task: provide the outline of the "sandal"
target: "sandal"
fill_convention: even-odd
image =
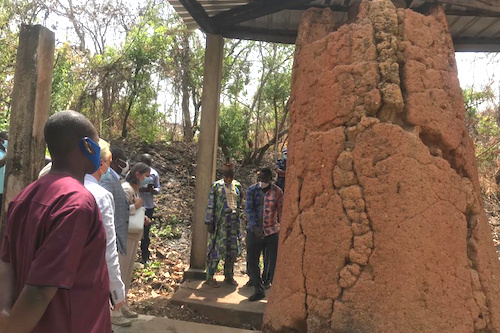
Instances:
[[[207,279],[209,280],[205,280],[204,285],[206,285],[213,288],[219,288],[220,286],[215,279]]]

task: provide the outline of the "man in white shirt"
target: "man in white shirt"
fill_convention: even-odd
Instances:
[[[108,269],[110,284],[110,299],[114,306],[115,311],[125,303],[125,286],[122,280],[117,249],[114,219],[114,214],[115,208],[113,196],[110,192],[105,189],[98,183],[101,178],[107,171],[111,162],[112,155],[109,149],[109,144],[100,138],[99,143],[101,150],[101,164],[98,170],[92,175],[88,174],[85,176],[84,185],[94,197],[99,208],[106,235],[106,261]],[[120,326],[131,326],[131,320],[121,316],[112,316],[112,324]]]

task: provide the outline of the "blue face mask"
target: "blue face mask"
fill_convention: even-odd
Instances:
[[[81,151],[89,161],[93,164],[94,168],[92,172],[89,173],[93,174],[99,169],[100,165],[100,148],[98,144],[94,142],[89,138],[85,137],[80,140],[79,144],[79,148]],[[86,141],[87,142],[93,152],[89,151],[89,147],[86,145]]]
[[[147,187],[149,185],[150,181],[149,177],[145,177],[144,180],[140,181],[140,187]]]

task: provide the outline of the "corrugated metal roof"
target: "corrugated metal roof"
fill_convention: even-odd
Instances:
[[[302,14],[308,7],[328,7],[333,10],[339,23],[346,22],[349,0],[314,0],[307,5],[297,6],[291,9],[282,10],[275,13],[254,18],[227,27],[217,32],[226,37],[261,40],[289,43],[294,43],[295,38]],[[455,42],[455,48],[459,51],[500,51],[500,12],[481,10],[474,10],[463,6],[448,4],[454,1],[444,0],[446,10],[451,32]],[[182,4],[188,2],[197,3],[216,26],[223,26],[224,22],[217,15],[256,2],[254,0],[168,0],[186,24],[190,30],[201,27],[190,13]],[[426,4],[425,0],[407,1],[414,10]]]

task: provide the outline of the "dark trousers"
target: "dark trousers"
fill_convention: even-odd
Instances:
[[[148,262],[150,259],[150,253],[149,249],[150,241],[150,229],[152,225],[152,223],[147,226],[145,224],[144,229],[143,236],[141,240],[141,252],[142,262]],[[145,215],[152,220],[153,215],[154,211],[154,208],[150,208],[145,210]]]
[[[270,277],[269,270],[269,260],[266,249],[264,249],[263,254],[263,260],[264,266],[263,264],[262,280],[264,283],[264,284],[268,283],[272,283],[272,278]],[[248,266],[248,261],[246,266],[247,274],[250,278]]]
[[[268,262],[267,268],[269,268],[268,277],[271,281],[274,274],[276,263],[279,236],[278,233],[264,237],[263,239],[258,239],[253,231],[248,231],[246,238],[247,252],[247,262],[248,274],[257,294],[264,294],[264,282],[261,277],[259,262],[261,254],[265,251]]]

